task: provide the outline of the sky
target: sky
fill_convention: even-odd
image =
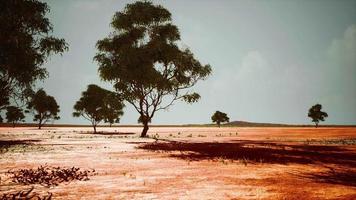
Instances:
[[[201,94],[201,100],[193,105],[178,101],[170,109],[157,113],[152,121],[153,124],[181,124],[210,123],[212,114],[217,110],[227,113],[231,121],[239,120],[246,121],[297,124],[312,124],[307,116],[308,109],[318,102],[329,115],[324,124],[356,124],[356,0],[212,0],[152,1],[161,5],[171,12],[174,24],[179,28],[183,45],[188,47],[202,64],[211,64],[213,72],[209,78],[200,82],[191,90]],[[97,41],[109,35],[112,30],[110,23],[115,12],[123,10],[126,4],[135,1],[115,0],[44,0],[50,7],[49,18],[54,27],[53,35],[65,39],[69,45],[69,51],[60,56],[52,56],[44,66],[49,72],[49,78],[37,84],[38,88],[43,87],[48,93],[56,98],[61,110],[59,123],[88,124],[85,119],[72,117],[73,106],[87,86],[92,83],[111,89],[111,85],[100,80],[98,73],[98,64],[92,60],[97,51],[95,45]],[[128,103],[120,124],[136,124],[139,115]]]

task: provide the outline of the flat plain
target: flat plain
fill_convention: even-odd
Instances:
[[[31,127],[21,127],[19,128],[0,128],[0,196],[31,188],[38,195],[52,194],[52,199],[356,199],[356,127],[321,127],[317,128],[307,127],[280,128],[216,127],[152,127],[149,131],[149,138],[139,138],[140,127],[128,127],[98,128],[101,133],[93,134],[90,127],[45,127],[41,130]],[[41,166],[77,167],[83,170],[96,170],[88,176],[89,180],[76,180],[60,183],[54,187],[41,184],[24,184],[16,182],[10,176],[9,171],[34,168]]]

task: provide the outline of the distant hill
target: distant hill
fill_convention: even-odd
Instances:
[[[240,121],[233,121],[225,124],[228,126],[230,125],[232,126],[249,127],[279,127],[284,126],[282,127],[299,126],[310,126],[308,125],[295,125],[285,124],[269,123],[260,123],[256,122]]]

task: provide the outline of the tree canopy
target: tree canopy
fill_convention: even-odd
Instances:
[[[16,123],[25,119],[25,117],[23,113],[22,109],[19,108],[14,106],[9,106],[5,109],[7,110],[6,115],[7,122],[12,123],[13,125],[14,128]]]
[[[120,118],[123,114],[122,110],[124,107],[124,103],[123,105],[122,100],[117,94],[102,88],[96,85],[92,84],[87,86],[87,90],[83,92],[81,98],[75,103],[74,108],[75,112],[73,112],[73,117],[79,117],[81,116],[90,121],[94,129],[95,134],[96,132],[96,127],[102,120],[111,124],[119,122]]]
[[[10,97],[14,101],[19,100],[23,100],[27,89],[31,89],[37,80],[45,79],[48,75],[47,70],[41,66],[45,63],[49,56],[53,54],[61,53],[68,49],[67,45],[64,39],[60,39],[52,36],[51,33],[53,29],[52,25],[46,15],[50,10],[47,4],[36,0],[1,0],[0,3],[0,65],[0,109],[4,109],[9,103]]]
[[[141,136],[145,137],[148,130],[148,124],[154,116],[157,111],[166,109],[170,106],[177,100],[183,100],[189,103],[197,102],[200,97],[199,93],[189,92],[186,90],[192,87],[200,80],[204,79],[210,75],[212,68],[208,65],[203,65],[197,60],[189,49],[183,49],[179,48],[180,33],[177,27],[172,24],[171,13],[166,9],[159,5],[154,5],[150,2],[143,2],[139,1],[127,5],[123,11],[115,13],[111,23],[114,30],[109,36],[97,42],[97,46],[98,52],[94,58],[99,64],[99,72],[102,79],[113,83],[116,91],[121,96],[135,108],[139,114],[139,118],[144,126]]]
[[[311,121],[314,122],[316,127],[318,127],[319,122],[321,121],[325,121],[325,118],[329,117],[327,116],[329,115],[325,112],[321,111],[322,107],[322,105],[321,104],[317,104],[313,106],[309,109],[308,116],[309,117],[313,120]]]
[[[42,89],[39,89],[35,94],[31,95],[30,99],[28,103],[28,109],[32,110],[34,115],[34,121],[38,121],[39,130],[46,123],[51,120],[56,120],[60,119],[59,115],[60,109],[59,111],[59,106],[56,101],[54,97],[49,95]]]
[[[212,122],[217,123],[217,124],[220,128],[221,123],[225,122],[229,122],[229,118],[226,113],[220,112],[221,111],[217,111],[212,115],[211,120],[212,118]]]

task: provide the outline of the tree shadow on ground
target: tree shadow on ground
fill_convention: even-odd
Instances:
[[[31,145],[32,145],[36,142],[40,142],[42,140],[34,139],[32,140],[0,140],[0,153],[6,152],[9,148],[16,146]]]
[[[25,145],[32,144],[36,142],[40,142],[42,140],[35,139],[31,139],[33,140],[0,140],[0,148],[5,147],[7,147],[17,145]]]
[[[83,134],[98,135],[134,135],[137,133],[129,132],[95,132],[97,133],[91,132],[84,132],[79,134]]]
[[[138,148],[148,150],[170,152],[170,156],[178,158],[192,161],[221,159],[242,160],[252,163],[288,164],[337,164],[346,167],[356,167],[356,153],[340,147],[334,146],[308,145],[298,144],[284,144],[271,142],[267,142],[243,140],[236,140],[228,143],[208,142],[178,142],[174,141],[168,142],[153,142],[139,145]]]
[[[342,185],[356,187],[356,170],[350,169],[336,169],[329,168],[329,170],[323,172],[317,173],[309,173],[298,175],[298,177],[311,179],[317,182]]]

